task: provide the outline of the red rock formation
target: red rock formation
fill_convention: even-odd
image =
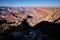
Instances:
[[[0,8],[1,12],[0,10],[1,14],[2,12],[7,12],[7,15],[5,17],[4,14],[6,13],[2,14],[2,18],[6,19],[8,22],[12,22],[16,20],[14,19],[24,19],[28,16],[27,15],[33,16],[33,18],[27,18],[27,22],[32,26],[33,26],[41,21],[47,21],[52,22],[59,17],[60,17],[60,8],[54,8],[42,7],[27,7],[23,8],[19,7],[21,8],[8,8],[5,10],[5,8]],[[24,10],[27,11],[23,13],[23,10]],[[21,10],[19,9],[23,9]],[[6,11],[6,10],[7,10],[8,11]],[[22,11],[22,12],[21,13],[21,11]],[[54,16],[53,17],[53,15],[54,15]],[[58,17],[58,15],[59,15],[59,16]]]

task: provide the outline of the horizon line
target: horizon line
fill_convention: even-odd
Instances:
[[[60,6],[0,6],[1,7],[60,7]]]

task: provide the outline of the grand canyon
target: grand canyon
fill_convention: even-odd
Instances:
[[[60,28],[59,26],[60,26],[60,7],[0,7],[0,40],[4,40],[4,37],[6,40],[12,39],[12,40],[57,40],[58,38],[56,37],[58,34],[57,33],[60,33],[58,32],[60,29],[59,29]],[[23,30],[23,32],[21,30]],[[37,35],[38,33],[39,35]],[[37,35],[37,38],[36,35]],[[24,33],[25,33],[25,34]],[[23,34],[24,34],[24,35]],[[54,35],[55,34],[55,35]],[[53,36],[52,35],[53,35]]]
[[[55,21],[56,19],[60,18],[60,8],[59,7],[58,8],[53,8],[53,7],[0,7],[0,20],[3,20],[4,19],[7,20],[7,22],[15,22],[15,24],[17,25],[17,24],[20,24],[18,21],[22,21],[23,19],[26,19],[29,24],[29,25],[33,26],[42,21],[49,21],[49,22],[52,22]],[[56,23],[60,23],[60,21],[58,21]],[[31,16],[29,17],[29,16]],[[16,23],[18,23],[16,24]],[[31,17],[31,18],[30,17]]]

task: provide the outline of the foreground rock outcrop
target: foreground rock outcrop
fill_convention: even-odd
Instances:
[[[10,29],[5,31],[1,34],[0,35],[0,40],[60,40],[59,35],[60,37],[59,33],[60,35],[60,30],[59,32],[60,28],[60,24],[52,22],[44,21],[39,23],[33,27],[30,26],[25,19],[22,21],[22,24],[17,26],[18,27],[14,27],[10,26]]]

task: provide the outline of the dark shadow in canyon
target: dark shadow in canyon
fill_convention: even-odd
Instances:
[[[60,31],[60,24],[52,22],[44,21],[41,22],[37,24],[33,27],[30,26],[25,19],[22,21],[22,24],[17,26],[18,27],[14,27],[10,26],[10,30],[8,30],[4,31],[1,35],[0,33],[0,39],[3,40],[56,40],[60,39],[59,37],[60,35],[59,36],[60,32],[59,29]]]

